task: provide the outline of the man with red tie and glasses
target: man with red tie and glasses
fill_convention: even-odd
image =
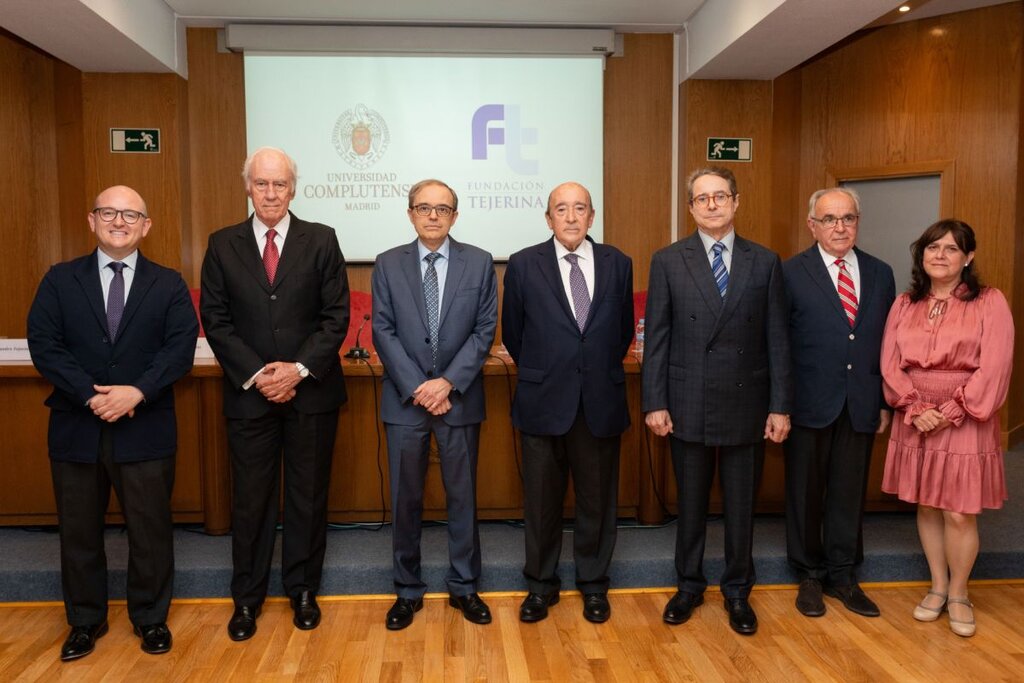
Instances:
[[[846,609],[864,616],[878,616],[879,610],[858,585],[855,569],[862,560],[862,517],[874,436],[885,431],[892,415],[883,399],[879,364],[881,343],[887,315],[896,294],[892,268],[856,247],[861,206],[856,192],[843,187],[816,191],[809,200],[807,225],[816,243],[782,265],[789,301],[790,339],[795,387],[789,439],[785,443],[787,556],[800,581],[796,607],[804,616],[815,617],[826,613],[822,593],[839,599]]]

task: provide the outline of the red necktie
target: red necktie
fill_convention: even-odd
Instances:
[[[273,284],[279,261],[279,252],[275,240],[277,234],[274,229],[270,229],[266,234],[266,244],[263,253],[263,260],[268,280],[271,285]]]
[[[836,259],[835,264],[839,267],[838,280],[838,291],[841,303],[846,313],[850,326],[853,327],[855,323],[858,305],[858,301],[855,290],[854,283],[848,272],[844,259]]]

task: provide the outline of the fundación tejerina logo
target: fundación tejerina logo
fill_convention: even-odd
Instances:
[[[355,107],[344,112],[337,118],[332,135],[332,143],[338,155],[354,168],[361,170],[367,168],[377,162],[384,154],[390,142],[390,135],[386,122],[380,114],[362,104],[357,104]]]
[[[536,175],[539,171],[539,160],[523,158],[523,147],[527,145],[536,145],[538,141],[538,128],[522,128],[519,106],[510,104],[486,104],[477,109],[472,118],[472,160],[487,160],[489,146],[504,146],[506,163],[515,172],[522,175]]]

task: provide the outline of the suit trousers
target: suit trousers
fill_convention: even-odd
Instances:
[[[232,544],[233,570],[231,593],[236,606],[260,606],[266,596],[280,506],[282,459],[284,475],[284,499],[281,570],[284,593],[293,598],[303,591],[319,592],[326,546],[327,501],[339,410],[308,414],[297,412],[290,403],[275,404],[267,414],[255,419],[227,419],[227,433],[232,465]]]
[[[588,429],[581,404],[569,433],[557,436],[521,434],[524,496],[525,548],[524,574],[530,592],[547,595],[560,590],[561,582],[557,570],[562,544],[563,508],[570,472],[572,476],[575,499],[574,554],[576,587],[584,594],[607,592],[610,582],[608,572],[617,536],[617,501],[621,436],[594,437]]]
[[[717,463],[723,500],[725,531],[725,570],[720,580],[723,596],[728,599],[747,597],[756,580],[752,554],[754,508],[764,462],[764,443],[711,447],[701,443],[687,442],[671,437],[670,444],[677,485],[677,506],[678,512],[675,560],[679,590],[697,594],[703,593],[708,583],[703,571],[708,502]]]
[[[874,434],[853,431],[848,409],[845,405],[838,418],[831,424],[822,428],[811,428],[794,425],[785,444],[786,530],[788,560],[800,579],[813,578],[834,585],[844,586],[856,582],[855,568],[863,559],[862,522]]]
[[[393,574],[396,593],[401,598],[420,599],[427,590],[421,576],[421,540],[424,488],[430,453],[430,437],[432,432],[436,440],[446,498],[449,566],[445,579],[449,593],[455,597],[477,592],[477,586],[481,572],[481,556],[476,501],[476,483],[480,424],[452,426],[444,422],[443,416],[425,415],[424,421],[416,425],[386,424],[392,512]]]
[[[112,433],[108,427],[101,430],[99,460],[95,463],[50,461],[59,522],[63,594],[68,624],[74,626],[98,625],[107,619],[108,584],[106,555],[104,544],[104,521],[112,484],[125,518],[129,549],[127,580],[127,601],[129,618],[134,625],[143,626],[166,622],[173,590],[174,563],[173,556],[173,531],[170,500],[174,483],[175,461],[173,457],[133,462],[114,462]]]

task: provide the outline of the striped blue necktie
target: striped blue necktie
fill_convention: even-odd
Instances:
[[[724,299],[728,287],[729,275],[722,257],[722,253],[725,248],[724,244],[720,242],[716,242],[712,247],[713,254],[712,269],[720,295]]]

